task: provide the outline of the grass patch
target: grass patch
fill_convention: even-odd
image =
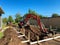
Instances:
[[[3,36],[3,32],[0,32],[0,40]]]
[[[3,24],[2,27],[3,28],[5,28],[7,26]]]

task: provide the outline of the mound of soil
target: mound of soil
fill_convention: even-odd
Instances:
[[[22,44],[21,41],[17,36],[18,36],[15,30],[11,28],[9,28],[5,30],[4,33],[4,37],[0,39],[0,45],[24,45],[26,44]]]

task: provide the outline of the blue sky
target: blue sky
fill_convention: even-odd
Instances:
[[[13,18],[15,15],[15,14],[19,12],[22,16],[29,11],[27,10],[30,9],[31,9],[35,11],[39,14],[42,14],[44,16],[49,16],[49,17],[54,13],[56,13],[60,15],[60,0],[0,0],[0,5],[4,11],[6,13],[1,16],[4,17],[8,17],[10,14]]]

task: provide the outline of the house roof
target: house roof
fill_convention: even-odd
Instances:
[[[4,12],[0,6],[0,14],[4,14]]]

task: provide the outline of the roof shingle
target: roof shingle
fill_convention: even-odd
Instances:
[[[4,14],[4,12],[0,6],[0,14]]]

